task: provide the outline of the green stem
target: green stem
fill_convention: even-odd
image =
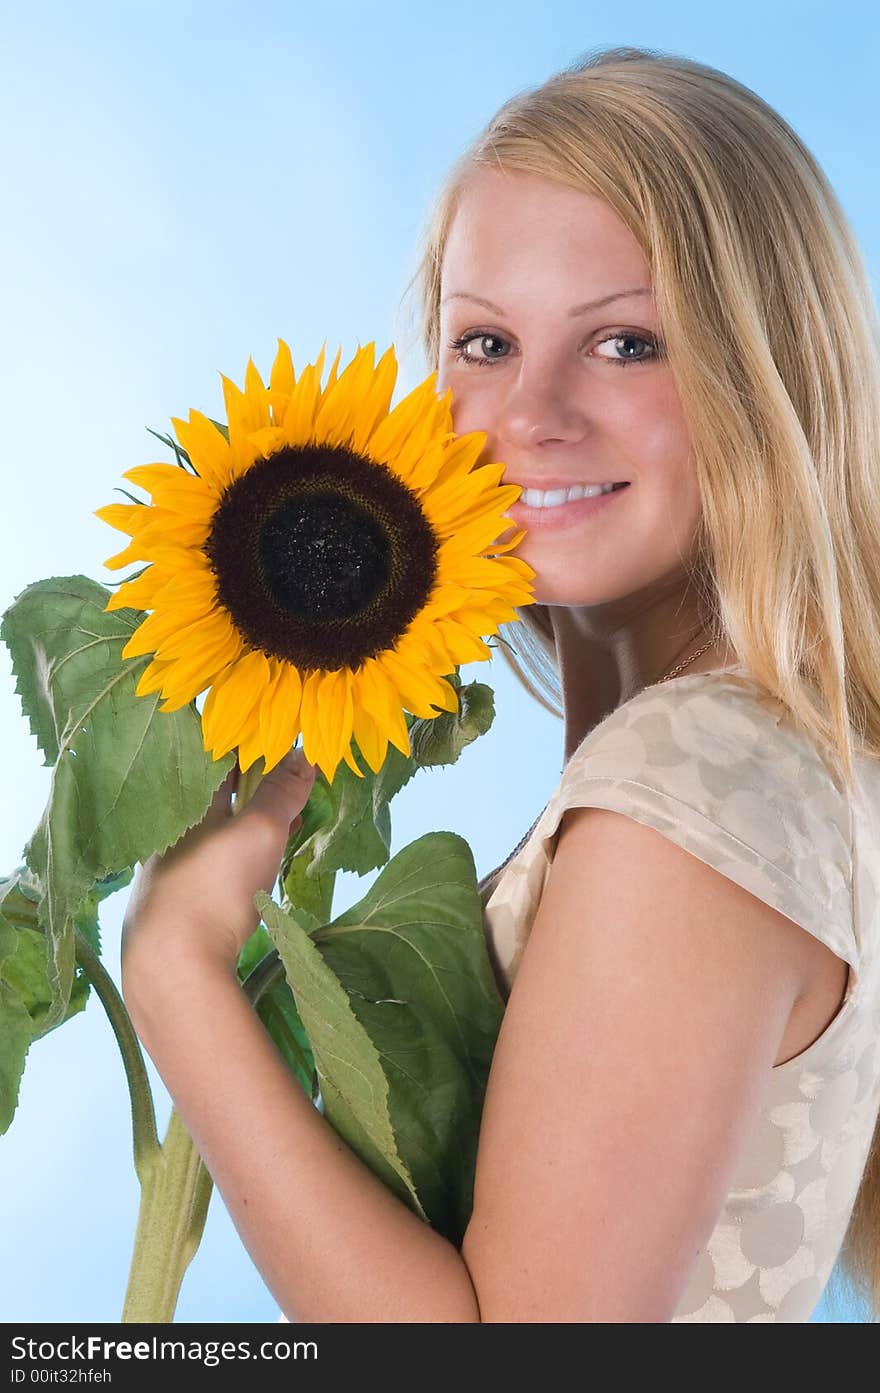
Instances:
[[[159,1152],[154,1154],[143,1190],[128,1288],[121,1322],[172,1322],[184,1274],[201,1241],[213,1188],[213,1181],[175,1108],[171,1113],[166,1138]],[[242,987],[253,1006],[284,970],[277,953],[268,955],[246,978]]]
[[[244,808],[256,790],[263,776],[265,767],[265,761],[261,755],[246,771],[239,770],[238,780],[233,808],[233,813],[238,813]]]
[[[138,1038],[117,987],[84,937],[76,930],[76,957],[105,1008],[120,1049],[130,1094],[135,1168],[142,1191],[128,1282],[121,1319],[123,1323],[172,1323],[183,1277],[202,1239],[214,1183],[176,1109],[172,1108],[165,1138],[159,1145],[152,1095]],[[249,974],[242,987],[253,1006],[285,970],[276,949]],[[264,765],[261,758],[239,779],[235,808],[243,808],[259,784]]]
[[[277,949],[273,949],[262,958],[242,982],[242,988],[248,996],[252,1005],[256,1007],[262,997],[283,973],[283,964]]]
[[[129,1278],[121,1319],[122,1323],[172,1323],[184,1274],[201,1241],[213,1187],[213,1182],[177,1110],[172,1108],[164,1143],[151,1159],[142,1193]]]
[[[145,1182],[148,1165],[159,1148],[152,1094],[140,1045],[127,1010],[113,980],[80,931],[75,929],[75,948],[76,958],[96,992],[106,1012],[120,1048],[130,1095],[135,1170],[142,1187]]]
[[[176,1110],[172,1110],[164,1143],[159,1145],[152,1095],[138,1038],[117,987],[84,937],[76,930],[76,957],[105,1008],[120,1049],[130,1094],[135,1168],[142,1191],[134,1245],[122,1317],[123,1322],[166,1323],[172,1321],[183,1276],[199,1245],[214,1184]]]
[[[248,996],[253,1007],[256,1008],[261,998],[279,978],[284,977],[284,966],[277,949],[273,949],[255,966],[242,983],[242,988]],[[299,1062],[303,1074],[308,1075],[311,1069],[305,1055],[296,1040],[290,1035],[289,1047]]]

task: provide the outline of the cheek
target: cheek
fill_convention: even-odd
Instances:
[[[458,434],[465,434],[476,430],[490,432],[492,416],[489,393],[485,390],[480,391],[480,384],[463,381],[461,373],[445,374],[441,369],[437,381],[437,393],[442,396],[451,386],[453,395],[450,404],[454,431]],[[481,369],[470,369],[476,376]]]
[[[634,458],[642,460],[648,474],[662,475],[667,478],[686,469],[690,445],[686,422],[676,393],[669,384],[658,383],[655,389],[632,394],[627,402],[619,402],[616,413],[619,426],[625,432],[633,450]]]
[[[677,393],[672,382],[660,380],[655,391],[650,393],[642,400],[641,424],[646,458],[667,474],[688,475],[692,472],[688,459],[690,446],[689,433]]]

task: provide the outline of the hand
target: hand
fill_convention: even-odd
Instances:
[[[202,822],[190,828],[168,852],[151,856],[138,870],[123,922],[121,956],[123,987],[131,989],[159,964],[185,957],[217,964],[234,974],[240,950],[258,926],[259,916],[252,900],[259,889],[272,893],[288,838],[298,830],[318,769],[306,761],[301,750],[293,750],[260,781],[252,798],[240,811],[233,813],[232,794],[239,780],[236,768],[220,786]]]

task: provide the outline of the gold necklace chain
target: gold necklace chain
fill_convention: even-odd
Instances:
[[[672,678],[685,667],[694,661],[712,646],[713,640],[711,639],[687,659],[677,665],[669,672],[657,679],[655,684]],[[692,636],[687,641],[689,645],[702,629],[701,624]]]

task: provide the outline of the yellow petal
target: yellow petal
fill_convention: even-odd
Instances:
[[[361,778],[365,777],[362,770],[358,766],[354,757],[350,744],[343,753],[344,760],[348,766],[357,777]]]
[[[138,627],[123,647],[121,655],[123,659],[140,656],[150,653],[155,653],[162,642],[179,633],[182,626],[181,616],[175,611],[170,612],[163,610],[149,615]]]
[[[292,748],[300,729],[300,714],[302,691],[302,681],[298,670],[292,665],[273,658],[270,663],[272,675],[260,708],[260,728],[266,762],[265,768],[268,773]]]
[[[154,659],[146,666],[135,687],[135,694],[139,696],[147,695],[160,690],[164,682],[170,664]]]
[[[202,715],[202,726],[205,748],[213,751],[215,759],[226,754],[238,744],[252,712],[257,709],[269,681],[269,665],[264,653],[252,649],[227,667],[222,675],[212,685],[204,704]]]
[[[485,448],[486,438],[484,432],[472,432],[465,435],[453,435],[440,443],[443,461],[435,479],[435,486],[443,484],[453,475],[461,472],[464,464],[464,472],[471,472],[488,487],[497,488],[506,470],[506,465],[497,461],[477,464]],[[471,442],[472,448],[463,453],[459,447],[467,444]],[[522,490],[520,486],[507,485],[510,487],[517,487],[521,494]]]
[[[199,608],[193,615],[191,621],[182,625],[179,618],[177,631],[171,636],[163,639],[157,648],[158,656],[165,658],[178,658],[190,654],[196,655],[202,650],[213,650],[216,645],[228,644],[231,658],[238,655],[230,650],[237,647],[240,637],[227,611],[220,605],[209,611]],[[170,612],[176,614],[181,610],[182,606],[174,606]]]
[[[318,764],[324,767],[324,752],[319,723],[318,706],[323,676],[322,669],[314,669],[301,674],[302,680],[301,710],[300,717],[303,749],[307,760],[313,764]]]
[[[374,343],[356,353],[339,378],[325,393],[315,417],[315,434],[317,439],[330,444],[341,444],[349,441],[355,423],[357,409],[367,390],[368,384],[374,373]]]
[[[244,724],[244,728],[237,747],[237,758],[239,767],[243,771],[247,771],[263,753],[262,741],[260,731],[259,704],[251,712]]]
[[[165,464],[147,464],[136,466],[124,472],[123,477],[148,491],[157,505],[185,515],[210,520],[216,509],[219,499],[218,491],[209,481],[188,473],[177,465]]]
[[[249,358],[246,373],[246,384],[244,393],[222,372],[221,377],[228,424],[230,445],[242,460],[247,460],[250,453],[246,437],[270,424],[268,393],[261,380],[251,358]]]
[[[366,762],[374,773],[379,773],[387,753],[388,739],[383,730],[361,704],[356,699],[353,711],[353,734],[358,747]]]
[[[215,575],[209,569],[197,568],[188,568],[170,577],[166,583],[156,594],[156,604],[164,610],[173,609],[183,614],[193,610],[206,615],[211,612],[217,600],[217,584]]]
[[[434,413],[428,408],[417,421],[399,451],[388,461],[389,465],[402,481],[412,488],[426,488],[431,482],[442,463],[443,458],[442,451],[436,437]]]
[[[388,464],[399,454],[415,427],[431,414],[431,403],[435,399],[434,386],[437,376],[436,371],[406,395],[394,408],[387,417],[378,424],[371,437],[369,444],[371,457]]]
[[[169,670],[162,688],[162,695],[175,704],[167,709],[176,709],[186,704],[206,689],[211,682],[232,662],[240,656],[244,648],[243,641],[239,640],[231,647],[227,642],[219,642],[210,647],[203,646],[197,651],[178,658],[169,663]]]
[[[412,754],[408,728],[402,708],[399,693],[376,659],[368,658],[355,674],[355,704],[361,704],[390,742],[406,756]]]
[[[289,347],[286,342],[279,338],[276,356],[271,370],[269,396],[273,423],[278,426],[283,423],[290,397],[296,384],[296,376]]]
[[[323,770],[331,784],[338,761],[338,732],[343,714],[344,699],[341,678],[343,670],[324,672],[320,686],[320,694],[317,700],[317,719],[319,719],[320,737],[324,753]],[[326,772],[331,768],[333,773]]]
[[[191,408],[188,422],[175,418],[171,418],[179,443],[183,447],[200,477],[220,492],[236,477],[235,457],[226,438],[207,416]]]
[[[367,381],[362,400],[359,405],[351,439],[352,449],[367,454],[369,442],[378,421],[386,416],[397,378],[398,366],[393,345],[385,352],[377,365],[371,378]]]
[[[339,363],[341,356],[341,346],[339,346],[335,357],[328,374],[327,380],[319,394],[319,405],[322,403],[334,385],[337,379],[337,372]],[[319,379],[322,371],[324,355],[326,344],[326,339],[316,364],[320,363],[321,367],[317,369]]]
[[[145,504],[123,504],[113,503],[94,510],[94,515],[116,529],[133,536],[150,520],[150,508]]]
[[[520,543],[526,535],[526,530],[522,529],[514,533],[510,540],[502,544],[496,541],[489,547],[483,549],[486,554],[498,555],[514,550]],[[533,579],[535,572],[520,558],[515,559],[511,558],[506,564],[526,568],[521,574],[529,573]],[[503,532],[498,535],[503,536],[512,527],[516,525],[509,521]]]
[[[281,427],[267,426],[249,435],[247,441],[248,449],[253,452],[254,458],[266,458],[282,448],[287,444],[285,432]]]
[[[439,565],[450,559],[475,555],[491,549],[496,537],[511,525],[491,514],[486,514],[465,525],[444,540],[439,547],[437,559]]]
[[[158,561],[166,557],[172,565],[186,562],[186,552],[201,547],[210,534],[210,524],[206,521],[182,516],[167,509],[145,505],[144,511],[150,515],[145,526],[140,528],[130,544],[121,552],[106,560],[104,564],[109,569],[119,569],[134,561]],[[175,558],[174,552],[183,552],[184,556]]]
[[[283,425],[288,444],[297,444],[306,442],[313,434],[315,413],[321,396],[320,380],[325,350],[323,346],[316,363],[308,365],[303,371],[291,395]]]
[[[492,650],[476,636],[451,618],[439,618],[437,622],[446,645],[456,664],[460,664],[472,661],[480,661],[491,658]]]
[[[353,706],[351,686],[352,674],[348,668],[344,667],[324,674],[318,706],[322,741],[326,761],[322,765],[327,778],[331,783],[342,756],[343,749],[349,745],[352,733],[353,715]]]
[[[105,606],[106,612],[124,608],[147,609],[151,608],[156,595],[173,577],[170,573],[154,566],[149,566],[143,574],[127,582],[121,584]]]
[[[429,665],[433,670],[444,674],[452,671],[455,664],[447,650],[439,630],[434,622],[424,622],[424,612],[420,612],[413,622],[410,630],[416,637]]]
[[[449,477],[445,483],[431,487],[421,498],[422,507],[432,524],[438,531],[462,527],[468,513],[473,512],[479,516],[491,512],[497,515],[499,508],[498,489],[487,486],[488,482],[483,476],[485,469],[479,468],[470,473],[460,472]],[[507,507],[507,498],[502,505]]]

